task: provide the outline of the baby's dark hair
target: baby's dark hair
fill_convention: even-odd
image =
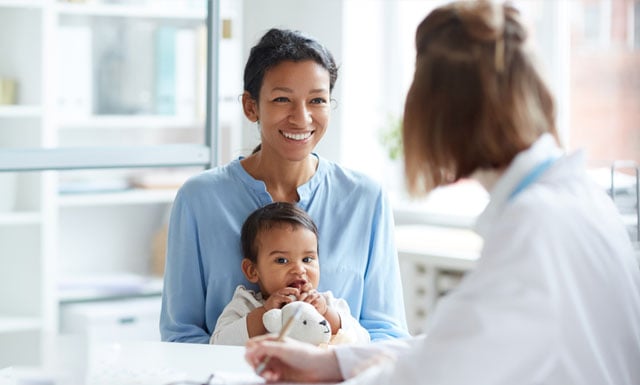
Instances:
[[[298,62],[308,60],[312,60],[327,70],[330,76],[330,92],[332,91],[338,75],[338,70],[331,52],[315,39],[302,33],[303,32],[283,29],[272,28],[264,34],[260,41],[252,48],[244,70],[244,90],[248,92],[254,100],[259,100],[260,91],[266,71],[284,61]]]
[[[312,218],[303,210],[294,204],[287,202],[274,202],[258,209],[248,216],[243,225],[241,231],[241,244],[244,257],[255,263],[257,262],[258,248],[256,242],[257,237],[261,232],[272,228],[276,226],[288,225],[295,229],[302,227],[314,233],[317,240],[318,236],[318,230]]]

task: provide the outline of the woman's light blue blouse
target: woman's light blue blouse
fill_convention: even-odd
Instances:
[[[202,173],[189,179],[178,192],[171,213],[160,322],[161,340],[202,343],[207,343],[222,310],[231,299],[238,284],[257,289],[245,279],[240,267],[241,262],[240,229],[246,217],[256,209],[273,201],[263,182],[252,178],[243,168],[238,158],[228,164]],[[348,302],[352,314],[371,335],[372,340],[408,336],[405,318],[401,284],[394,235],[394,225],[390,204],[379,186],[363,174],[347,170],[320,157],[317,171],[309,181],[298,188],[299,206],[311,215],[319,228],[320,282],[318,291],[332,291],[336,297],[343,298]]]

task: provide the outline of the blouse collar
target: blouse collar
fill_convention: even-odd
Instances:
[[[298,204],[301,208],[306,209],[311,199],[313,193],[324,178],[327,172],[327,161],[315,153],[311,154],[318,159],[317,170],[310,179],[302,185],[298,186],[297,190],[299,198]],[[240,179],[258,198],[263,206],[273,201],[271,196],[266,189],[266,185],[262,180],[258,180],[252,177],[242,166],[240,162],[244,157],[240,156],[232,163],[235,163],[234,168],[236,174]]]

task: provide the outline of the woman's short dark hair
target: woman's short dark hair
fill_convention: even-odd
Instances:
[[[526,45],[527,34],[516,9],[508,4],[498,5],[486,0],[460,1],[438,8],[428,15],[417,28],[416,41],[417,56],[414,78],[406,99],[403,127],[403,138],[406,172],[410,192],[417,194],[427,192],[436,187],[468,177],[478,169],[500,169],[506,167],[518,153],[528,148],[542,133],[550,133],[558,140],[554,121],[555,111],[553,98],[541,76]]]
[[[258,209],[248,216],[243,225],[241,231],[241,244],[244,257],[255,263],[257,262],[258,246],[256,241],[261,232],[265,231],[277,226],[291,226],[294,230],[301,227],[313,232],[318,239],[318,230],[312,218],[303,210],[296,205],[288,202],[274,202]]]
[[[252,48],[244,70],[244,90],[249,93],[254,100],[259,100],[259,95],[263,80],[266,71],[284,61],[298,62],[308,60],[312,60],[327,70],[330,76],[330,92],[332,91],[338,75],[338,70],[331,52],[315,39],[298,31],[283,29],[272,28],[264,34],[258,43]]]

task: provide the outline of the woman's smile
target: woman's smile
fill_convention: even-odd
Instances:
[[[309,139],[314,133],[315,131],[295,132],[286,132],[281,130],[280,132],[285,138],[296,141],[305,141]]]

